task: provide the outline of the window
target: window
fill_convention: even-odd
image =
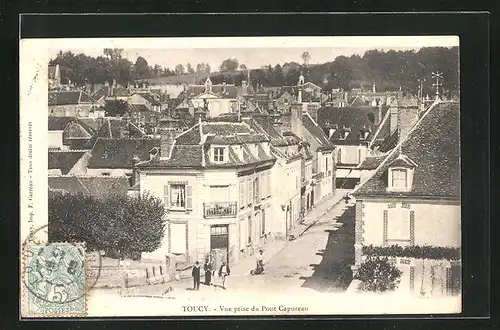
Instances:
[[[328,158],[326,158],[325,161],[325,172],[328,173]]]
[[[343,150],[339,149],[337,155],[337,163],[340,163],[338,164],[342,163],[342,151]]]
[[[192,187],[184,184],[172,184],[164,187],[164,202],[166,206],[170,209],[192,209]]]
[[[362,159],[361,153],[361,149],[358,149],[358,163],[361,163],[361,157]]]
[[[242,208],[245,206],[245,182],[243,179],[239,184],[239,207]]]
[[[259,177],[256,177],[254,180],[254,186],[253,190],[254,194],[254,203],[257,204],[259,203],[260,196],[259,181]]]
[[[103,171],[102,176],[110,176],[110,173],[104,172]]]
[[[218,186],[210,186],[210,192],[211,200],[215,202],[225,202],[229,201],[229,186],[222,186],[216,185]]]
[[[387,220],[387,241],[388,245],[399,244],[404,244],[409,243],[411,239],[411,235],[410,216],[411,210],[399,207],[388,209]]]
[[[214,148],[214,162],[224,162],[224,148]]]
[[[252,225],[251,216],[248,217],[248,223],[247,239],[247,243],[249,246],[252,242]]]
[[[407,186],[407,170],[405,169],[394,169],[390,172],[392,172],[392,188],[401,189],[405,189]]]

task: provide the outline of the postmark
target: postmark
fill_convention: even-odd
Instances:
[[[74,243],[64,242],[47,243],[37,238],[37,234],[47,229],[47,225],[33,231],[25,241],[23,245],[22,261],[23,265],[23,286],[24,292],[22,302],[22,317],[77,317],[86,316],[87,306],[87,294],[94,286],[100,276],[101,264],[100,254],[87,251],[85,243],[81,242]]]

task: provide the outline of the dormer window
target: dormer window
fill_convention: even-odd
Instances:
[[[225,148],[221,147],[217,147],[213,149],[213,154],[214,162],[218,163],[225,162]]]
[[[391,170],[392,174],[392,188],[400,190],[401,189],[406,189],[408,185],[407,178],[408,178],[407,169],[393,169]]]
[[[401,192],[407,192],[411,191],[412,184],[414,171],[417,166],[417,164],[407,156],[401,154],[389,165],[388,174],[388,191]]]

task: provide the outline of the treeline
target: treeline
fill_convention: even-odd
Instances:
[[[406,51],[391,51],[370,50],[364,53],[362,57],[358,55],[346,56],[339,56],[333,61],[318,65],[308,65],[291,62],[283,65],[269,66],[261,69],[251,70],[250,74],[251,84],[255,87],[256,85],[271,86],[296,85],[301,72],[304,74],[306,81],[310,81],[328,90],[339,88],[346,90],[357,88],[371,89],[374,82],[378,91],[395,91],[401,89],[405,91],[417,92],[419,85],[419,79],[425,79],[423,86],[424,93],[432,94],[434,92],[432,72],[441,72],[444,79],[440,88],[445,91],[459,91],[459,56],[458,47],[447,48],[443,47],[426,47],[416,51],[412,50]],[[239,85],[244,80],[248,80],[248,71],[238,71],[236,72],[223,72],[210,76],[214,84],[225,82]]]
[[[49,65],[55,65],[59,64],[63,83],[70,82],[76,86],[83,86],[86,84],[102,84],[106,82],[112,83],[115,79],[118,84],[127,85],[131,82],[136,80],[187,74],[202,73],[210,73],[210,65],[206,63],[198,63],[195,68],[188,62],[185,67],[183,64],[177,64],[173,70],[157,64],[150,66],[144,57],[138,57],[134,63],[122,56],[123,49],[104,49],[103,55],[94,57],[83,54],[75,54],[71,52],[64,52],[60,51],[54,59],[50,60]]]
[[[338,56],[334,61],[310,66],[302,54],[303,64],[294,62],[267,66],[259,69],[250,69],[250,85],[274,86],[295,85],[302,71],[306,79],[328,90],[339,88],[346,90],[357,88],[371,89],[374,82],[378,91],[390,91],[401,90],[417,92],[420,79],[425,79],[424,93],[430,94],[434,92],[432,73],[438,71],[442,73],[443,79],[441,87],[443,91],[459,91],[459,56],[458,47],[426,47],[419,50],[393,51],[368,50],[364,55]],[[105,49],[103,55],[96,58],[80,54],[76,55],[70,52],[60,52],[56,58],[50,61],[51,65],[57,64],[61,65],[62,76],[68,78],[78,86],[87,83],[101,83],[115,79],[123,86],[134,80],[166,76],[200,73],[209,74],[214,84],[225,82],[240,85],[243,80],[248,80],[248,72],[245,64],[239,64],[237,59],[227,59],[222,62],[220,72],[210,74],[210,66],[202,62],[193,67],[189,62],[186,66],[179,64],[172,70],[158,65],[150,66],[144,58],[140,57],[133,63],[122,57],[122,49]],[[202,84],[205,78],[196,82]],[[315,55],[307,53],[309,57]]]

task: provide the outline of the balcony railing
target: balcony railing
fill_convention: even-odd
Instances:
[[[210,203],[203,203],[204,211],[204,218],[211,218],[228,217],[232,217],[236,216],[237,212],[237,202],[214,202]]]

